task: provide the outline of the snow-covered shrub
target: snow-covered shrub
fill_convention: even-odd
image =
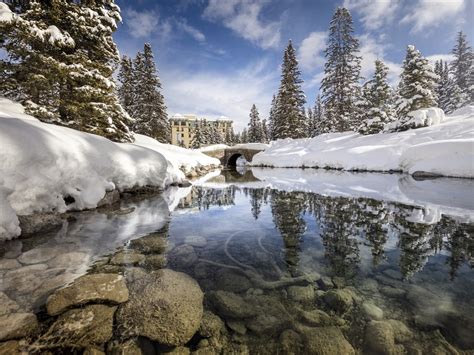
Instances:
[[[439,108],[435,107],[430,108],[417,110],[409,112],[405,117],[397,121],[387,124],[384,129],[385,132],[405,131],[405,130],[418,128],[431,126],[436,125],[444,121],[445,116],[443,111]]]

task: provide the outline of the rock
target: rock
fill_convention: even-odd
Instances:
[[[183,345],[191,339],[200,326],[203,313],[203,294],[197,282],[186,274],[167,269],[162,269],[148,274],[131,285],[132,292],[129,301],[121,306],[117,314],[117,321],[125,336],[143,336],[167,346],[178,346]]]
[[[184,242],[186,244],[190,245],[194,247],[199,247],[197,248],[205,247],[207,243],[207,239],[205,237],[201,236],[192,236],[194,235],[185,237]]]
[[[27,352],[22,350],[25,346],[26,345],[24,341],[11,340],[6,342],[0,343],[0,355],[22,355],[27,354]]]
[[[277,334],[284,328],[285,320],[276,316],[268,314],[259,314],[256,318],[246,321],[246,327],[255,333],[260,334]]]
[[[199,329],[199,334],[204,337],[209,337],[218,335],[225,327],[224,323],[218,316],[213,313],[209,311],[204,311]]]
[[[136,340],[132,339],[128,340],[123,343],[113,342],[109,342],[109,344],[107,348],[107,353],[111,355],[142,355],[143,353],[139,345],[138,345]]]
[[[114,255],[110,261],[111,265],[137,265],[143,263],[145,260],[145,255],[144,255],[132,250],[128,251],[121,251]]]
[[[361,283],[359,287],[359,290],[364,291],[371,293],[373,293],[377,292],[378,288],[378,283],[376,280],[372,279],[364,279]]]
[[[413,334],[409,328],[402,322],[398,320],[390,319],[385,321],[390,324],[392,328],[394,336],[396,342],[406,342],[413,338]]]
[[[390,355],[395,353],[395,337],[392,326],[388,322],[384,321],[372,321],[368,323],[365,332],[365,346],[367,350],[377,354],[385,354]]]
[[[180,347],[176,347],[169,351],[161,352],[161,354],[171,355],[187,355],[191,354],[191,352],[189,348],[182,346],[178,346]]]
[[[126,269],[125,268],[124,275],[127,282],[128,283],[132,283],[146,276],[147,272],[143,269],[140,267],[130,267]]]
[[[46,270],[49,267],[45,264],[38,264],[34,265],[24,266],[17,269],[7,271],[5,275],[4,276],[4,280],[6,279],[21,278],[25,276],[28,276],[35,273]]]
[[[78,278],[76,274],[66,272],[55,276],[51,278],[46,278],[44,282],[42,282],[40,286],[34,291],[32,295],[34,298],[41,299],[36,301],[35,303],[38,303],[38,301],[43,301],[40,303],[44,303],[45,299],[42,299],[48,295],[54,290],[67,284],[76,278]]]
[[[305,328],[300,332],[303,338],[305,353],[319,355],[326,355],[341,354],[348,355],[355,354],[355,350],[346,339],[339,328],[330,326],[332,327]]]
[[[287,289],[288,295],[289,298],[294,301],[299,302],[311,302],[313,301],[315,297],[315,293],[314,289],[312,285],[307,285],[309,286],[291,286]]]
[[[0,293],[0,316],[1,316],[18,311],[20,307],[19,306],[16,302],[10,299],[5,293],[1,292]]]
[[[224,268],[217,271],[215,277],[215,283],[216,289],[228,291],[233,292],[243,292],[249,289],[252,285],[248,278],[240,273],[236,271]]]
[[[232,320],[230,319],[226,321],[227,326],[232,330],[238,334],[243,335],[246,333],[247,329],[244,322],[236,320]]]
[[[167,240],[165,234],[159,233],[154,233],[138,239],[130,240],[130,247],[139,251],[145,254],[155,253],[159,254],[165,252],[167,248]]]
[[[372,303],[367,301],[363,303],[361,307],[367,317],[374,320],[379,320],[383,319],[383,313],[382,309],[381,309]]]
[[[198,259],[198,257],[192,246],[188,245],[180,245],[172,250],[169,256],[170,261],[174,266],[182,268],[186,268],[192,266]]]
[[[16,258],[21,254],[23,246],[23,244],[20,240],[16,239],[17,240],[13,240],[9,241],[7,248],[4,255],[2,256],[5,258],[12,259]]]
[[[332,278],[333,284],[334,284],[336,288],[344,288],[346,285],[346,280],[342,277],[341,277],[336,276]]]
[[[155,270],[160,269],[166,267],[167,263],[167,259],[165,255],[163,254],[149,254],[148,256],[147,254],[143,265],[144,267],[151,270]]]
[[[194,272],[193,274],[195,278],[200,279],[209,279],[211,278],[212,270],[207,263],[199,262],[194,266]]]
[[[298,355],[303,353],[301,348],[302,344],[302,340],[300,335],[291,329],[287,329],[282,332],[279,337],[280,347],[283,354],[294,355]]]
[[[337,313],[342,314],[348,311],[353,305],[353,301],[352,292],[348,290],[344,289],[335,289],[327,292],[324,296],[324,300],[329,307]]]
[[[48,266],[52,268],[72,268],[83,265],[87,265],[91,257],[87,253],[81,252],[68,252],[63,254],[59,255],[52,259],[48,261]]]
[[[337,325],[341,325],[345,322],[338,317],[330,317],[325,311],[315,309],[310,311],[303,311],[305,310],[300,311],[301,320],[305,323],[311,326],[317,326],[315,327],[322,326]]]
[[[385,269],[383,272],[383,274],[393,279],[398,280],[402,280],[403,276],[400,271],[393,269]]]
[[[47,301],[46,306],[49,315],[55,315],[59,314],[71,306],[76,305],[81,305],[90,302],[99,302],[122,303],[128,300],[129,294],[123,276],[111,274],[90,274],[78,278],[72,285],[58,290],[50,296]]]
[[[31,265],[19,268],[19,269],[10,270],[3,276],[2,281],[3,281],[0,285],[0,290],[9,290],[17,294],[21,294],[30,293],[36,290],[41,284],[44,280],[45,277],[52,276],[50,272],[44,271],[48,268],[46,264],[37,264],[35,265]]]
[[[324,276],[323,276],[319,279],[318,284],[322,290],[328,290],[334,288],[334,284],[330,277]]]
[[[38,328],[38,323],[37,319],[35,315],[31,313],[11,313],[0,316],[0,341],[22,338],[32,335]]]
[[[20,268],[22,265],[15,259],[1,259],[0,262],[0,270],[7,270]]]
[[[253,305],[248,303],[241,297],[234,293],[220,290],[219,291],[213,292],[209,295],[210,299],[213,304],[218,310],[220,314],[230,317],[238,319],[247,318],[257,315],[257,312]]]
[[[59,214],[55,213],[34,213],[36,214],[25,216],[18,216],[19,221],[22,234],[22,236],[33,234],[39,232],[44,232],[54,230],[58,228],[63,224],[63,220]]]
[[[106,354],[102,351],[94,347],[89,347],[84,350],[83,355],[104,355]]]
[[[401,298],[405,296],[406,292],[405,290],[396,288],[391,286],[384,286],[380,288],[380,292],[384,295],[391,298]]]
[[[120,199],[120,194],[118,190],[113,190],[111,191],[107,191],[102,199],[97,203],[97,207],[108,206],[113,204],[119,201]]]
[[[113,324],[114,314],[117,308],[104,305],[88,305],[83,308],[75,309],[70,310],[60,315],[58,319],[53,323],[47,332],[38,339],[38,344],[54,344],[60,347],[65,344],[68,346],[79,347],[86,347],[103,344],[109,341],[112,337]]]

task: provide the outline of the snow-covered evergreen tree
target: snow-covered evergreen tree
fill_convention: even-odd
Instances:
[[[130,116],[134,100],[134,85],[133,64],[132,59],[126,56],[123,56],[120,63],[120,69],[118,75],[118,79],[120,86],[117,90],[121,105]]]
[[[401,97],[397,103],[397,113],[398,119],[395,130],[400,131],[423,126],[425,124],[416,122],[407,114],[411,111],[437,106],[437,102],[435,90],[437,78],[433,68],[417,49],[412,45],[408,45],[406,57],[403,63],[403,70],[401,75],[401,79],[398,90],[398,95]]]
[[[287,138],[301,138],[306,136],[305,125],[305,117],[303,112],[306,99],[301,87],[302,81],[297,59],[295,50],[290,39],[290,41],[284,53],[280,86],[276,101],[276,109],[272,118],[272,139]]]
[[[259,115],[259,113],[255,104],[253,104],[249,115],[250,119],[248,125],[248,141],[251,142],[262,142],[263,138],[263,134],[262,125]]]
[[[268,125],[268,137],[269,141],[275,139],[274,136],[274,131],[273,129],[276,115],[277,111],[277,99],[276,95],[273,95],[269,114]]]
[[[261,124],[262,130],[262,138],[261,142],[263,143],[267,143],[270,141],[269,134],[268,126],[267,121],[266,119],[263,119]]]
[[[445,113],[449,114],[459,108],[467,101],[466,97],[467,95],[463,93],[457,84],[455,80],[451,77],[449,72],[448,63],[440,60],[435,63],[435,72],[438,76],[436,91],[436,93],[438,100],[438,105]]]
[[[361,59],[357,54],[359,51],[359,43],[353,34],[353,23],[351,15],[347,9],[342,7],[338,7],[330,23],[328,43],[325,53],[326,58],[325,73],[321,86],[323,103],[324,103],[327,123],[326,127],[329,132],[339,132],[357,129],[358,123],[355,117],[356,108],[355,105],[358,98],[358,82],[360,78]]]
[[[158,77],[153,55],[151,44],[145,43],[143,52],[137,54],[134,63],[134,95],[133,104],[131,107],[131,114],[135,121],[132,129],[137,133],[143,134],[154,138],[163,143],[168,143],[170,139],[170,128],[163,96],[161,93],[161,83]]]
[[[468,42],[465,34],[461,30],[457,35],[456,43],[452,51],[454,55],[454,59],[451,63],[451,70],[458,86],[465,95],[465,100],[462,104],[474,103],[474,54]]]
[[[197,121],[193,131],[193,136],[191,140],[191,148],[196,149],[200,148],[206,144],[206,139],[203,130],[203,122],[201,121]]]
[[[392,103],[392,90],[387,80],[388,68],[382,61],[377,59],[375,62],[375,70],[373,78],[363,87],[363,94],[366,107],[363,113],[363,120],[359,128],[359,132],[363,134],[373,134],[381,132],[386,124],[391,122],[395,119],[394,114],[394,109]]]
[[[250,142],[248,140],[248,135],[247,130],[248,129],[244,128],[241,133],[240,138],[240,143],[246,143]]]
[[[310,131],[310,136],[315,137],[318,135],[329,132],[331,127],[326,127],[326,123],[324,112],[324,108],[322,100],[320,95],[318,94],[316,98],[314,106],[312,112],[312,121]]]

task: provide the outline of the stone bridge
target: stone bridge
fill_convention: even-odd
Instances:
[[[227,167],[232,166],[236,166],[237,159],[242,156],[249,162],[251,162],[255,154],[256,154],[264,150],[263,148],[259,147],[252,148],[248,147],[241,147],[235,146],[237,147],[231,147],[223,149],[219,149],[210,151],[204,151],[203,153],[212,157],[214,157],[220,160],[222,165]]]

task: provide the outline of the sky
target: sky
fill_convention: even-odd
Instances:
[[[337,6],[348,7],[353,17],[355,33],[360,42],[360,51],[363,77],[370,78],[373,72],[374,61],[379,57],[389,66],[389,81],[395,85],[398,80],[407,45],[414,44],[429,60],[441,59],[450,60],[457,32],[461,30],[466,33],[471,44],[473,37],[474,1],[468,0],[218,0],[116,0],[122,11],[122,22],[114,35],[121,54],[134,57],[146,41],[152,45],[161,81],[169,115],[193,113],[211,119],[224,116],[234,120],[234,130],[239,131],[247,125],[251,104],[256,104],[262,118],[267,118],[273,94],[277,93],[280,77],[280,67],[284,50],[290,39],[296,49],[308,106],[313,106],[324,71],[324,54],[329,23]]]

